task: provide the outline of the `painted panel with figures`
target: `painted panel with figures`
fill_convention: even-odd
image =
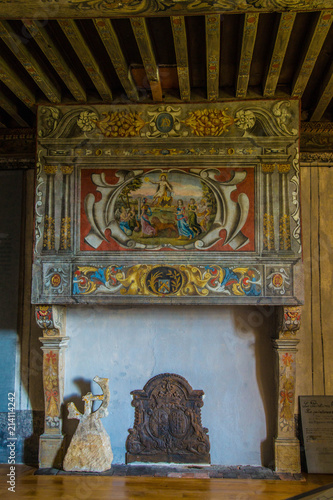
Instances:
[[[203,168],[199,169],[180,168],[122,169],[82,169],[80,177],[81,196],[80,251],[105,251],[129,249],[156,250],[170,249],[175,250],[187,250],[202,249],[220,251],[255,251],[254,226],[254,167],[235,171],[231,169]]]
[[[297,100],[283,101],[270,100],[187,105],[102,105],[40,106],[38,116],[38,159],[36,173],[35,233],[33,295],[33,303],[171,303],[226,303],[297,304],[303,300],[298,278],[301,273],[301,233],[299,195],[299,104]]]

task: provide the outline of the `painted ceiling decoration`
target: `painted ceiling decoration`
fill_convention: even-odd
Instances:
[[[35,17],[44,18],[43,13],[47,12],[52,16],[60,17],[64,16],[73,17],[95,17],[99,15],[122,16],[141,15],[150,16],[174,13],[185,15],[207,12],[224,13],[279,11],[283,10],[302,11],[309,11],[309,2],[305,0],[213,0],[209,2],[198,0],[125,0],[121,1],[115,0],[48,0],[47,4],[42,0],[30,0],[29,5],[23,0],[0,0],[0,16],[7,18],[14,16],[22,17],[29,14]],[[333,8],[333,0],[311,0],[311,10]]]
[[[301,98],[302,121],[332,121],[333,71],[333,0],[217,0],[208,2],[197,0],[126,0],[120,1],[106,0],[30,0],[0,0],[0,128],[35,128],[37,107],[41,104],[65,104],[77,102],[87,104],[211,102],[238,99]]]

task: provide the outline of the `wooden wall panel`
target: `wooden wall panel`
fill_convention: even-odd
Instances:
[[[321,340],[323,347],[323,362],[324,368],[323,377],[324,393],[328,395],[333,395],[333,334],[332,336],[333,322],[332,292],[333,282],[333,195],[332,189],[333,183],[333,168],[320,167],[319,200],[319,228],[320,232],[319,247],[320,265],[319,274],[320,283],[321,315],[320,330]]]
[[[305,304],[303,308],[301,328],[299,334],[300,342],[298,346],[297,365],[297,378],[296,387],[298,395],[308,395],[312,394],[312,341],[311,318],[311,307],[308,307],[309,303],[311,306],[311,257],[309,241],[310,241],[310,230],[309,221],[311,217],[310,190],[311,181],[310,178],[310,170],[306,168],[301,168],[301,206],[302,224],[303,257],[304,275],[304,292]]]
[[[333,365],[331,361],[333,354],[333,337],[331,333],[333,321],[333,311],[331,293],[333,282],[332,274],[333,270],[333,214],[332,210],[333,202],[333,194],[330,189],[333,184],[333,169],[328,167],[308,166],[301,168],[302,223],[305,296],[302,318],[302,324],[299,336],[301,341],[299,345],[297,394],[302,395],[328,395],[333,393]]]

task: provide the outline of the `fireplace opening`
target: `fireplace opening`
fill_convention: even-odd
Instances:
[[[276,378],[272,340],[275,330],[275,309],[249,306],[154,306],[147,307],[128,307],[80,306],[67,308],[67,331],[70,338],[70,345],[66,353],[66,370],[64,403],[75,401],[79,410],[81,397],[93,388],[88,385],[97,373],[110,379],[110,393],[109,416],[102,421],[110,437],[114,456],[113,464],[124,464],[126,459],[126,441],[129,434],[127,429],[133,428],[133,408],[131,404],[131,392],[143,388],[147,382],[160,374],[180,374],[193,388],[203,390],[201,414],[203,426],[209,429],[210,451],[211,464],[230,465],[254,465],[272,466],[274,458],[273,444],[276,433]],[[74,432],[73,421],[64,419],[64,432],[70,437]]]

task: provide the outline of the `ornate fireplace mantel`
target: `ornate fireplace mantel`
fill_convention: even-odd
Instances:
[[[299,163],[298,100],[186,105],[84,106],[41,107],[39,111],[33,295],[33,303],[60,304],[91,303],[180,303],[221,304],[235,303],[296,305],[302,301],[300,216],[299,203]]]
[[[60,106],[39,108],[32,302],[36,304],[36,318],[43,331],[45,416],[45,432],[41,439],[40,463],[43,468],[60,462],[62,440],[60,411],[63,388],[64,353],[67,343],[64,306],[78,304],[245,304],[278,306],[282,317],[274,346],[277,352],[279,384],[277,437],[275,446],[277,471],[296,472],[300,470],[298,441],[295,436],[294,417],[295,360],[301,305],[303,299],[299,191],[299,104],[298,100],[278,101],[271,100],[204,104]]]

